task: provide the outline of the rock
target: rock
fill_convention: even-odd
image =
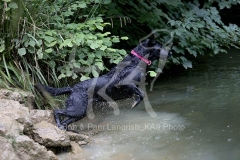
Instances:
[[[86,157],[83,157],[83,153],[82,150],[83,152],[82,148],[78,145],[78,143],[72,141],[71,143],[70,141],[71,145],[71,152],[70,152],[66,154],[62,154],[58,155],[59,159],[66,160],[75,160],[86,159]]]
[[[79,145],[79,144],[73,141],[70,142],[70,143],[72,151],[71,152],[75,154],[77,154],[83,151],[82,150],[82,149]]]
[[[52,151],[47,151],[47,149],[39,144],[35,142],[27,136],[23,135],[22,136],[18,136],[15,141],[16,152],[20,159],[25,160],[57,160],[58,158],[54,155]]]
[[[85,145],[89,143],[89,136],[83,134],[79,134],[71,132],[67,132],[67,136],[68,135],[70,140],[72,141],[76,141],[75,142],[79,144],[77,145]]]
[[[55,154],[51,151],[48,151],[47,148],[57,152],[58,154],[63,148],[66,152],[71,146],[72,150],[71,155],[76,156],[76,159],[79,159],[78,151],[80,153],[81,149],[80,145],[88,144],[89,136],[82,134],[78,134],[61,130],[56,126],[52,110],[30,110],[22,104],[16,100],[21,100],[19,94],[10,91],[0,90],[0,115],[1,119],[0,124],[0,160],[22,160],[20,159],[29,160],[56,160],[57,158]]]
[[[60,130],[52,124],[45,122],[41,122],[36,124],[35,128],[34,128],[29,112],[28,108],[23,106],[23,105],[16,101],[3,99],[0,99],[0,115],[1,119],[0,124],[0,160],[18,160],[22,159],[27,160],[57,160],[57,158],[52,151],[48,151],[46,147],[41,145],[23,134],[30,133],[29,136],[35,135],[34,136],[35,139],[37,136],[39,141],[40,137],[50,137],[52,141],[46,138],[46,139],[41,140],[47,144],[50,143],[54,146],[60,147],[66,145],[70,146],[69,137],[65,132]],[[39,132],[39,134],[33,134],[33,129]],[[54,142],[56,139],[57,143]],[[44,136],[44,131],[46,131]],[[62,132],[62,134],[59,133]]]
[[[79,134],[71,132],[67,132],[67,136],[68,135],[70,140],[73,141],[77,141],[75,142],[82,141],[88,141],[89,137],[89,136],[83,134]]]
[[[0,114],[1,119],[0,124],[0,136],[7,137],[14,137],[18,136],[18,135],[23,133],[23,129],[24,129],[23,125],[22,125],[16,121],[12,118],[8,116]]]
[[[79,141],[78,143],[80,146],[88,144],[90,142],[84,141]]]
[[[0,99],[0,112],[3,116],[4,115],[11,117],[17,121],[22,124],[30,124],[32,123],[30,117],[29,113],[29,109],[28,108],[23,106],[23,105],[16,101],[3,99]]]
[[[34,100],[34,95],[30,92],[23,91],[15,88],[16,89],[10,89],[12,90],[6,89],[0,89],[0,99],[12,100],[20,102],[22,104],[24,103],[27,107],[32,108]]]
[[[36,124],[42,122],[40,121],[45,121],[49,123],[55,124],[54,116],[53,115],[53,111],[51,110],[31,110],[30,112],[30,116],[32,120],[33,123]]]
[[[19,160],[18,156],[15,154],[14,149],[12,145],[13,144],[10,144],[8,140],[2,137],[0,137],[0,159],[3,160]]]
[[[57,127],[52,124],[45,121],[42,121],[42,122],[35,124],[34,123],[33,130],[33,139],[37,142],[47,147],[65,147],[70,146],[70,141],[69,137],[66,133],[66,131],[62,130],[61,130]]]

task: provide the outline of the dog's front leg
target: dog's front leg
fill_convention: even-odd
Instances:
[[[134,108],[135,107],[143,100],[144,96],[144,92],[138,88],[137,87],[135,84],[125,84],[127,85],[123,85],[119,86],[119,87],[123,88],[126,92],[133,95],[134,99],[134,101],[131,108]]]
[[[138,88],[135,89],[138,90],[139,93],[138,94],[134,94],[134,101],[132,105],[132,108],[136,107],[143,99],[144,97],[144,92],[140,92]]]

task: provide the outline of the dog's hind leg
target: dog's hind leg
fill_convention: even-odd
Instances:
[[[60,110],[54,110],[54,114],[57,125],[60,129],[68,129],[68,125],[74,122],[79,120],[85,116],[88,103],[88,100],[87,93],[83,91],[79,92],[73,92],[70,96],[66,101],[66,109]],[[60,120],[60,116],[63,116],[67,118],[61,122]]]
[[[83,117],[75,118],[69,117],[63,121],[61,122],[62,126],[64,126],[65,127],[67,131],[71,131],[77,133],[78,133],[74,126],[69,128],[69,126],[70,124],[75,122],[83,118],[85,115],[81,116]],[[73,128],[75,129],[72,129]]]
[[[54,118],[56,122],[58,128],[59,128],[63,130],[65,129],[65,126],[62,125],[60,120],[60,116],[66,116],[66,110],[64,109],[60,110],[62,109],[55,109],[54,111],[53,109]]]

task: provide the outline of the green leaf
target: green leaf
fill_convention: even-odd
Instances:
[[[95,42],[94,42],[90,44],[90,48],[95,49],[99,47],[99,44]]]
[[[192,68],[192,62],[190,61],[183,61],[183,65],[185,69],[190,68]]]
[[[35,49],[33,47],[29,46],[27,49],[28,52],[31,53],[35,53]]]
[[[97,28],[102,31],[103,29],[103,27],[99,25],[96,25],[96,29]]]
[[[67,76],[63,73],[61,73],[58,77],[58,79],[65,78]]]
[[[98,77],[99,75],[99,74],[96,70],[92,70],[92,73],[94,77]]]
[[[87,8],[86,3],[82,2],[79,4],[78,3],[78,7],[82,8],[86,8],[86,6]]]
[[[51,68],[55,68],[56,64],[55,61],[51,60],[48,64]]]
[[[105,4],[109,4],[113,1],[111,0],[103,0],[103,2],[101,3]]]
[[[21,57],[22,56],[26,54],[26,49],[25,48],[22,48],[18,49],[18,53]]]
[[[97,52],[96,50],[95,56],[100,59],[102,59],[102,57],[105,53],[103,51],[99,50]]]
[[[50,43],[46,43],[44,44],[48,47],[52,47],[57,44],[57,41],[54,41]]]
[[[72,71],[68,70],[67,70],[66,75],[68,77],[72,76]]]
[[[71,8],[74,10],[76,10],[78,6],[76,5],[78,4],[75,4],[71,5]]]
[[[120,38],[114,37],[112,40],[112,42],[116,43],[120,42],[119,39]]]
[[[176,58],[172,58],[173,62],[173,63],[178,64],[180,64],[179,60]]]
[[[4,51],[5,49],[5,45],[3,44],[1,45],[0,46],[0,53]]]
[[[54,35],[53,34],[52,30],[48,30],[44,33],[50,36]]]
[[[126,55],[128,53],[123,49],[119,50],[118,50],[121,55]]]
[[[82,81],[86,81],[84,80],[90,79],[90,77],[86,77],[85,75],[82,75],[80,79]]]
[[[102,46],[101,45],[100,50],[104,51],[107,47],[108,46]]]
[[[54,50],[52,48],[50,48],[44,51],[47,53],[50,53]]]
[[[192,48],[187,48],[187,49],[189,53],[195,55],[193,56],[197,57],[197,52],[196,51],[191,49]]]
[[[102,62],[95,62],[95,66],[96,64],[97,66],[100,70],[104,70],[105,69],[104,66]]]
[[[76,73],[73,73],[72,78],[75,79],[78,77]]]
[[[149,71],[150,74],[148,74],[152,77],[156,77],[157,73],[153,71]]]
[[[28,47],[29,45],[29,41],[25,41],[24,44],[25,47]]]
[[[82,59],[77,60],[82,64],[87,65],[88,63],[88,62]]]
[[[74,67],[79,68],[80,68],[80,63],[76,62],[74,62],[73,65]]]
[[[38,46],[41,46],[42,44],[42,40],[38,40],[37,43]]]
[[[128,40],[129,38],[125,36],[126,37],[121,37],[122,40]]]
[[[43,54],[42,49],[41,47],[37,52],[38,58],[41,59],[43,58]]]
[[[34,40],[30,40],[29,45],[33,47],[34,47],[36,43],[35,42]]]
[[[111,43],[109,36],[108,38],[104,38],[103,41],[104,45],[108,46],[108,47],[112,46],[112,41]]]
[[[44,36],[44,40],[48,42],[49,43],[50,43],[55,40],[55,38],[48,36]]]
[[[106,36],[112,33],[110,32],[106,32],[102,35]]]
[[[59,45],[61,46],[58,48],[62,49],[61,48],[66,46],[71,47],[73,47],[72,40],[73,39],[65,39],[67,40],[63,40],[65,41]]]
[[[16,9],[18,8],[18,5],[14,2],[10,2],[12,3],[9,3],[8,7],[9,5],[9,8]]]
[[[180,58],[184,63],[184,61],[188,61],[185,57],[181,56]]]
[[[69,47],[72,47],[73,46],[72,41],[71,39],[68,39],[63,42]]]
[[[116,52],[116,49],[111,48],[107,48],[108,51],[112,52]]]

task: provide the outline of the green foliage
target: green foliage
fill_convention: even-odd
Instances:
[[[104,64],[103,57],[110,59],[110,63],[118,63],[126,53],[126,50],[111,48],[114,44],[126,39],[128,37],[121,37],[112,35],[110,32],[104,32],[104,27],[111,24],[103,21],[102,15],[97,14],[96,10],[102,5],[110,3],[112,1],[99,1],[95,0],[75,1],[68,1],[62,0],[54,2],[38,0],[40,1],[18,1],[24,4],[22,7],[27,14],[22,13],[23,20],[20,15],[17,20],[18,22],[18,32],[12,35],[5,35],[0,40],[0,52],[3,52],[7,60],[14,60],[15,64],[22,67],[23,70],[30,70],[30,74],[34,77],[39,77],[40,79],[44,79],[44,83],[54,83],[58,82],[58,79],[66,79],[71,78],[77,81],[99,76],[99,71],[103,71],[107,69]],[[18,8],[18,4],[10,0],[4,1],[6,7],[0,7],[4,13],[2,21],[4,21],[3,25],[7,26],[9,23],[13,23],[16,18],[11,18],[13,11]],[[23,65],[22,59],[26,60],[29,65]],[[10,63],[5,66],[4,70],[8,70]],[[34,72],[33,68],[38,70],[40,72]],[[5,39],[12,42],[7,44]],[[13,31],[10,26],[9,32]],[[1,34],[6,30],[2,29]],[[36,82],[39,80],[35,78]]]
[[[171,1],[166,0],[148,1],[136,1],[136,2],[124,0],[119,0],[107,5],[107,9],[103,10],[103,13],[110,17],[114,14],[118,15],[120,17],[124,17],[128,16],[131,20],[131,24],[123,28],[120,32],[118,31],[122,24],[114,22],[113,34],[127,35],[130,39],[131,44],[136,44],[139,39],[149,34],[152,30],[165,28],[173,32],[174,36],[173,58],[169,61],[176,64],[182,64],[184,68],[192,68],[192,63],[186,58],[189,54],[195,57],[199,55],[208,54],[217,54],[221,52],[227,52],[226,48],[234,47],[239,48],[239,41],[240,31],[239,27],[233,24],[226,26],[221,20],[219,13],[223,8],[230,8],[232,5],[240,3],[240,1],[233,0],[225,1],[217,0],[213,1],[209,0],[200,5],[199,0],[185,1],[181,0]],[[165,35],[159,35],[158,39],[164,43],[169,38]]]
[[[172,14],[169,14],[170,17],[174,17],[175,19],[168,22],[176,35],[176,39],[179,43],[179,45],[173,48],[175,52],[181,54],[188,53],[196,57],[200,54],[204,54],[209,52],[212,53],[217,54],[221,52],[228,52],[224,49],[232,47],[237,47],[238,49],[239,41],[240,29],[235,25],[230,24],[229,26],[225,26],[222,21],[218,11],[216,7],[206,6],[203,8],[198,8],[201,6],[196,2],[194,3],[187,3],[178,10],[182,13],[180,17],[176,19],[176,16]],[[186,61],[186,59],[181,57],[176,58],[178,61],[181,60],[185,68],[188,68],[189,61]]]

